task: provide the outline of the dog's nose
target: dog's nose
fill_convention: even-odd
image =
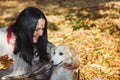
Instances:
[[[53,60],[50,60],[49,63],[52,64],[53,64]]]

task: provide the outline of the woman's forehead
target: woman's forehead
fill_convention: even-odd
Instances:
[[[44,28],[45,24],[45,19],[41,19],[43,18],[39,19],[37,24],[36,28]]]

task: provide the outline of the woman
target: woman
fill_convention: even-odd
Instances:
[[[27,7],[20,13],[16,21],[13,25],[9,27],[5,27],[0,30],[0,37],[2,37],[2,39],[0,41],[0,56],[5,54],[7,53],[10,58],[13,58],[14,62],[12,66],[8,69],[5,71],[0,70],[0,77],[2,77],[2,79],[6,79],[7,77],[14,76],[23,76],[28,77],[29,74],[31,74],[30,76],[35,78],[39,80],[49,80],[49,79],[52,69],[51,65],[48,63],[50,59],[50,55],[49,57],[50,51],[47,50],[50,50],[55,45],[50,44],[47,39],[47,20],[45,16],[39,9],[32,7]],[[74,69],[76,66],[68,67],[70,66],[65,65],[64,67],[71,69],[72,68]],[[77,66],[78,68],[79,64],[77,64]],[[45,71],[42,71],[43,70]]]

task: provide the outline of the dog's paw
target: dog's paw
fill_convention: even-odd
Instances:
[[[7,78],[11,77],[7,75],[8,76],[4,76],[0,79],[3,80],[10,80]]]

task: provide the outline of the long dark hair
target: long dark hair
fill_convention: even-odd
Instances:
[[[37,51],[40,58],[40,61],[47,61],[49,60],[48,55],[46,49],[48,40],[47,42],[47,20],[44,14],[38,9],[34,7],[28,7],[24,9],[19,15],[16,21],[11,27],[11,28],[13,32],[16,36],[16,40],[14,54],[18,55],[24,59],[27,63],[31,64],[32,59],[34,54],[34,45],[36,45]],[[36,44],[33,43],[33,35],[37,24],[39,19],[41,19],[41,18],[45,20],[45,27],[44,29],[43,36],[41,36]]]

